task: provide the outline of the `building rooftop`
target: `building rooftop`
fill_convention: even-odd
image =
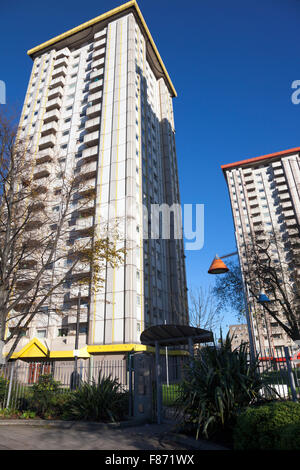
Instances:
[[[245,166],[250,166],[261,161],[270,160],[278,158],[282,156],[286,156],[297,152],[300,152],[300,147],[295,147],[297,148],[294,148],[261,156],[248,159],[236,162],[223,165],[221,167],[224,174],[226,173],[226,170],[240,167]]]
[[[136,0],[130,0],[130,1],[101,15],[63,33],[27,51],[28,54],[32,59],[42,51],[46,51],[53,47],[55,43],[58,49],[70,46],[75,39],[77,41],[83,38],[87,39],[86,30],[90,29],[91,34],[94,34],[94,27],[101,22],[104,23],[116,18],[123,16],[125,12],[132,11],[143,30],[146,38],[147,38],[147,55],[154,65],[157,78],[163,77],[173,97],[178,96],[159,53],[141,12],[137,4]]]

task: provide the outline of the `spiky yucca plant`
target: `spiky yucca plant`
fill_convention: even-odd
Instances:
[[[180,386],[180,397],[177,404],[178,414],[182,416],[183,425],[195,431],[197,440],[201,434],[205,439],[210,437],[215,433],[228,430],[229,432],[239,410],[253,402],[259,397],[259,393],[263,385],[262,380],[258,373],[258,357],[250,364],[246,345],[242,345],[232,352],[230,338],[228,334],[225,340],[221,339],[220,347],[207,347],[201,350],[186,372],[186,376]]]
[[[85,382],[74,392],[68,403],[64,417],[68,419],[92,421],[113,422],[123,419],[128,411],[128,393],[122,389],[122,387],[117,380],[110,377],[103,377],[99,376],[98,382],[94,381],[90,384]]]

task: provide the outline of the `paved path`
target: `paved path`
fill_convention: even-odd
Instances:
[[[124,428],[103,428],[87,424],[71,423],[63,426],[22,424],[2,424],[0,427],[0,450],[191,450],[191,445],[187,442],[179,442],[170,433],[172,426],[165,424],[161,425],[153,424]],[[207,442],[201,450],[218,450],[212,447]]]

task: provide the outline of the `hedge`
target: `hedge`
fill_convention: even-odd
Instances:
[[[233,434],[235,450],[300,450],[300,403],[290,402],[282,402],[273,402],[259,406],[251,406],[241,412],[237,419]]]

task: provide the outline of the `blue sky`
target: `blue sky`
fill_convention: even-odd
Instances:
[[[225,181],[219,165],[299,146],[300,105],[293,104],[291,100],[291,83],[300,78],[299,42],[300,0],[196,0],[140,0],[138,3],[178,94],[174,101],[178,163],[182,204],[205,204],[205,240],[203,249],[196,251],[187,251],[186,266],[189,287],[200,285],[207,286],[215,281],[206,272],[216,252],[222,255],[236,250],[230,206]],[[27,50],[71,28],[121,4],[119,0],[86,1],[70,0],[53,0],[45,4],[35,0],[15,0],[1,5],[0,30],[0,50],[1,58],[0,79],[5,81],[7,88],[7,101],[20,109],[24,98],[31,68],[31,60],[26,54]],[[236,321],[229,311],[223,326]]]

